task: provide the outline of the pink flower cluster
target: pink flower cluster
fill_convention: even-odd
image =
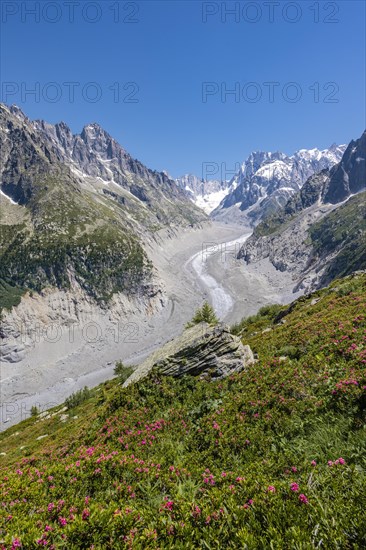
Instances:
[[[174,502],[168,500],[163,506],[163,508],[168,510],[171,511],[173,510]]]
[[[253,503],[254,502],[253,499],[249,499],[243,506],[244,509],[248,509]]]
[[[203,480],[204,483],[206,484],[215,485],[215,482],[213,474],[212,473],[211,474],[209,469],[206,469],[204,473],[202,475],[204,479]]]
[[[201,514],[202,513],[200,508],[196,505],[195,505],[193,510],[192,512],[192,516],[196,518],[200,516]]]
[[[337,459],[334,462],[330,460],[328,462],[328,466],[330,467],[339,465],[343,465],[347,462],[341,457]]]
[[[299,499],[300,503],[304,504],[308,504],[309,502],[307,497],[302,493],[299,495]]]

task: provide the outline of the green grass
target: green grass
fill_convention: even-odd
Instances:
[[[256,237],[260,237],[272,235],[276,233],[280,233],[286,229],[294,219],[296,217],[293,215],[289,216],[284,213],[283,209],[278,212],[274,213],[263,220],[254,228],[253,235]]]
[[[119,377],[118,378],[118,383],[123,384],[130,376],[133,373],[134,369],[132,366],[127,366],[122,363],[124,362],[118,361],[115,366],[114,370],[114,374]]]
[[[50,418],[31,418],[0,435],[1,458],[2,516],[0,523],[0,545],[9,550],[17,538],[27,550],[39,548],[42,539],[53,549],[221,549],[359,549],[366,548],[366,428],[366,274],[336,281],[328,288],[294,302],[290,307],[270,306],[234,328],[258,355],[258,361],[239,374],[216,382],[189,377],[171,379],[155,374],[123,390],[117,378],[91,391],[90,396],[69,412],[65,422],[59,406],[51,412]]]
[[[231,329],[232,333],[238,335],[243,335],[249,331],[251,333],[271,327],[275,319],[282,311],[286,311],[287,307],[285,306],[281,306],[277,304],[267,305],[260,308],[257,314],[244,319],[240,322],[232,326]]]

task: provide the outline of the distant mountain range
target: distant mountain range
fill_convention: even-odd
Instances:
[[[330,148],[322,151],[315,149],[301,149],[291,156],[278,152],[252,152],[232,179],[228,181],[205,181],[190,173],[176,180],[179,188],[183,190],[192,201],[212,217],[224,221],[235,221],[251,225],[255,224],[284,205],[290,197],[296,193],[310,176],[326,168],[330,168],[340,161],[347,146],[333,144]]]
[[[310,176],[326,168],[330,168],[340,160],[346,148],[345,144],[338,146],[334,144],[328,149],[321,151],[317,149],[301,149],[291,156],[287,156],[280,152],[255,152],[251,154],[231,181],[229,185],[230,191],[217,208],[213,211],[212,216],[218,219],[241,219],[250,224],[254,224],[275,211],[286,203],[289,198],[298,191]]]
[[[19,302],[19,294],[27,289],[40,292],[44,287],[70,288],[74,283],[96,300],[105,303],[116,293],[149,293],[154,269],[140,240],[152,236],[160,229],[165,228],[170,231],[180,227],[197,225],[208,220],[202,209],[214,219],[257,226],[253,235],[241,249],[239,257],[250,263],[268,257],[278,269],[291,270],[303,280],[310,268],[310,286],[327,284],[334,275],[345,274],[363,264],[364,221],[362,192],[365,188],[365,135],[347,146],[333,144],[328,150],[302,149],[291,156],[278,152],[252,152],[231,181],[203,180],[188,174],[174,181],[165,173],[151,170],[130,155],[97,123],[87,124],[79,134],[74,135],[64,122],[53,125],[41,120],[32,121],[17,107],[0,105],[0,172],[1,176],[0,307],[8,307]],[[331,222],[326,231],[328,243],[322,237],[323,223]],[[339,228],[344,225],[343,238],[339,240]],[[313,269],[318,260],[324,263],[316,268],[316,278]],[[338,249],[332,249],[331,242],[337,242]],[[330,252],[324,261],[324,247]],[[347,249],[346,259],[339,253]],[[354,194],[347,204],[339,205]]]
[[[310,177],[298,192],[291,197],[281,209],[261,222],[255,229],[253,234],[241,248],[238,257],[249,263],[269,260],[279,271],[290,271],[293,275],[295,289],[310,290],[326,285],[335,278],[347,275],[357,270],[366,270],[366,130],[359,139],[350,142],[340,161],[330,169],[326,168]]]

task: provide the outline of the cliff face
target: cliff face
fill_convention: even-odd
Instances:
[[[329,181],[324,198],[325,203],[329,202],[335,204],[345,200],[351,194],[355,194],[366,189],[366,130],[359,139],[350,142],[344,154],[340,163],[336,165],[331,172]]]
[[[0,352],[2,364],[32,362],[29,355],[35,353],[42,357],[42,363],[47,362],[46,348],[50,351],[53,358],[63,354],[68,356],[67,345],[72,349],[77,349],[99,339],[108,339],[113,346],[113,339],[117,344],[120,337],[118,330],[128,325],[128,320],[139,315],[148,317],[157,312],[167,303],[161,287],[155,284],[149,284],[141,290],[140,296],[127,296],[123,293],[116,293],[106,308],[96,302],[74,282],[72,288],[67,290],[49,289],[33,294],[26,293],[19,305],[10,311],[3,311],[0,334]],[[130,328],[131,335],[134,330]]]

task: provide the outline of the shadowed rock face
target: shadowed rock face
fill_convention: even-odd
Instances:
[[[139,366],[124,384],[125,387],[148,375],[152,371],[167,376],[180,377],[185,375],[202,376],[208,376],[214,379],[218,379],[242,371],[246,366],[254,361],[254,356],[249,346],[243,345],[239,338],[230,333],[229,327],[223,324],[214,327],[201,323],[184,331],[182,335],[168,343],[153,354]]]
[[[351,194],[357,193],[366,189],[366,130],[360,138],[350,143],[345,152],[340,163],[333,168],[331,172],[328,187],[323,201],[335,204],[344,200]]]

